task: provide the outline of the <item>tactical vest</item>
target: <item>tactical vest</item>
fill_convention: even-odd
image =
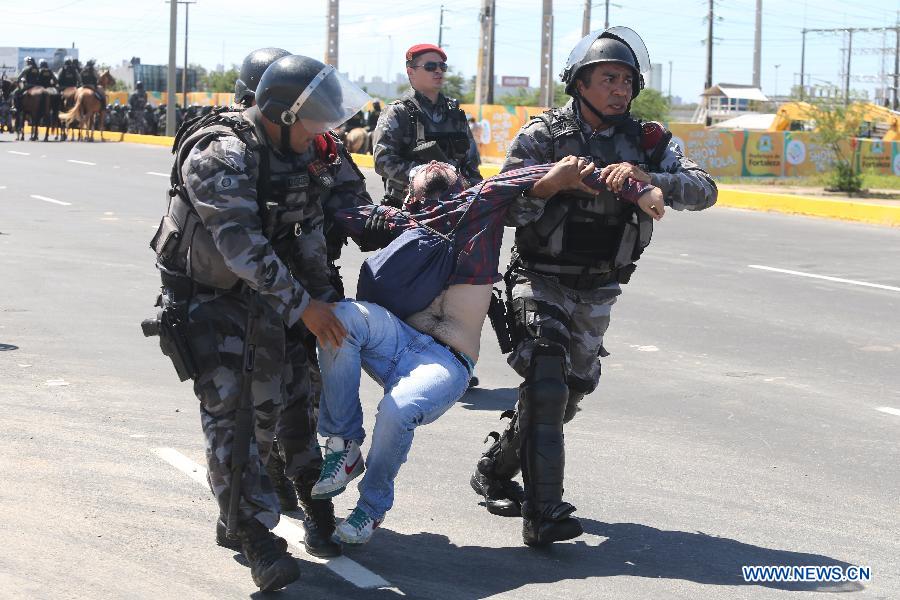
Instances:
[[[578,192],[562,192],[548,201],[541,217],[533,223],[517,228],[515,236],[516,251],[524,267],[551,274],[614,273],[621,268],[629,273],[652,237],[652,220],[632,204],[620,200],[608,190],[594,196]],[[612,137],[596,136],[589,142],[585,139],[580,126],[572,112],[554,108],[537,117],[548,126],[552,140],[545,162],[556,162],[569,155],[591,158],[598,169],[613,163],[628,161],[647,171],[651,170],[647,153],[642,147],[642,131],[640,122],[630,120],[618,126]],[[658,161],[661,152],[652,152]]]
[[[77,86],[78,84],[78,75],[74,68],[63,68],[60,72],[57,78],[61,88]]]
[[[224,107],[184,123],[176,135],[172,150],[176,156],[170,177],[169,206],[150,245],[157,254],[157,262],[162,269],[186,275],[201,286],[226,290],[234,288],[240,280],[226,266],[224,259],[191,202],[181,172],[181,167],[196,144],[211,137],[235,135],[258,157],[257,201],[264,234],[281,260],[298,276],[301,265],[294,264],[293,246],[297,236],[301,234],[300,225],[307,203],[327,193],[336,184],[330,166],[318,159],[299,170],[271,155],[270,151],[260,139],[252,123],[243,117],[241,112]]]
[[[81,72],[82,85],[89,86],[87,85],[94,86],[98,85],[98,81],[96,73],[93,69],[86,69]]]
[[[410,97],[401,101],[394,101],[401,103],[406,107],[409,117],[409,125],[408,135],[414,142],[412,147],[405,149],[407,153],[413,148],[426,142],[435,141],[447,157],[458,164],[464,160],[469,149],[468,126],[465,113],[459,106],[458,100],[445,98],[447,110],[447,121],[438,125],[443,131],[436,130],[431,120],[426,118],[417,102]],[[407,155],[403,158],[413,159],[412,155]]]

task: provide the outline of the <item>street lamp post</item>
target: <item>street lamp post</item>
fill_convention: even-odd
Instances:
[[[776,64],[774,65],[775,71],[775,78],[774,95],[777,99],[778,93],[778,88],[777,90],[778,80],[778,70],[781,65],[780,64]]]

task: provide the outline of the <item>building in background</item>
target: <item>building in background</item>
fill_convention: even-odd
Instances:
[[[119,66],[111,67],[110,72],[117,82],[122,82],[128,91],[133,90],[136,81],[142,81],[147,92],[166,92],[168,65],[150,65],[142,64],[139,57],[133,57],[129,60],[123,60]],[[197,69],[189,68],[187,72],[187,86],[189,91],[199,91],[198,87],[200,78]],[[176,92],[181,94],[183,68],[176,68]]]
[[[52,70],[56,71],[62,67],[65,57],[79,58],[79,52],[77,48],[5,47],[0,47],[0,73],[5,74],[7,78],[15,77],[24,67],[24,57],[32,56],[38,63],[41,59],[46,59]]]
[[[701,102],[697,108],[692,121],[709,125],[751,113],[760,113],[761,103],[767,103],[769,99],[764,95],[760,89],[751,85],[720,83],[704,91],[701,95]]]
[[[662,87],[663,65],[660,63],[651,63],[651,69],[649,77],[649,81],[645,81],[645,87],[653,89],[666,96],[666,92]]]

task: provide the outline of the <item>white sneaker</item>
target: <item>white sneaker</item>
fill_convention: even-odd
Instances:
[[[331,437],[326,441],[324,461],[318,482],[312,487],[311,495],[313,500],[327,499],[338,495],[344,491],[348,483],[363,473],[365,467],[358,443],[354,441],[345,441],[338,437]]]
[[[371,517],[361,509],[356,507],[347,518],[336,527],[335,534],[341,541],[350,544],[363,544],[369,541],[375,530],[383,521],[376,520]]]

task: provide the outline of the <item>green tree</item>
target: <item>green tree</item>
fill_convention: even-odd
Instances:
[[[233,64],[231,68],[223,72],[213,71],[208,73],[202,80],[205,91],[214,92],[233,92],[235,83],[239,75],[239,67]]]
[[[631,113],[635,118],[647,121],[658,121],[663,122],[668,120],[670,105],[669,100],[658,91],[650,88],[644,88],[638,97],[633,100],[631,107]]]
[[[540,99],[540,89],[519,88],[515,93],[506,94],[497,99],[496,103],[500,104],[518,106],[542,106]],[[565,86],[560,83],[554,83],[554,96],[553,105],[558,107],[563,105],[569,100],[569,96],[565,92]]]
[[[815,138],[818,143],[828,147],[833,151],[835,159],[828,180],[830,190],[853,194],[861,191],[863,183],[863,177],[857,170],[852,160],[852,155],[846,156],[842,145],[843,141],[853,139],[859,133],[863,120],[863,114],[853,105],[847,107],[836,104],[820,103],[814,105],[812,116],[816,124]]]

